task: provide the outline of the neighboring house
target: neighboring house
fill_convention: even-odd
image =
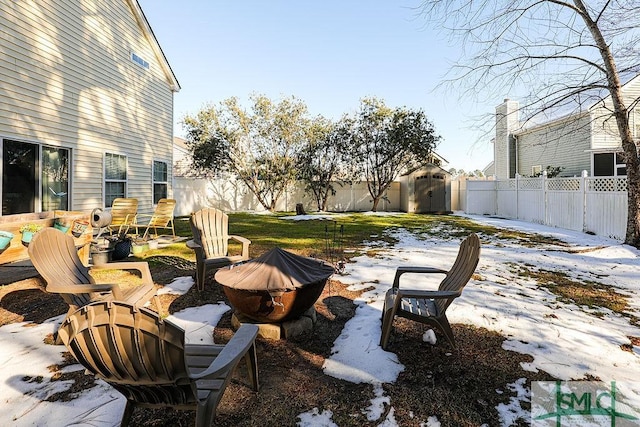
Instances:
[[[495,175],[495,163],[496,162],[492,161],[484,168],[482,170],[483,175],[488,178],[490,177],[494,177]]]
[[[180,86],[136,0],[115,0],[102,2],[90,0],[65,1],[43,0],[1,0],[0,72],[3,80],[0,89],[0,137],[2,181],[0,187],[2,215],[48,211],[56,209],[85,211],[98,207],[110,207],[114,197],[134,197],[139,199],[139,212],[151,211],[159,198],[172,196],[173,138],[173,96]]]
[[[580,176],[584,169],[591,176],[614,176],[627,175],[622,155],[621,141],[615,120],[611,115],[612,110],[610,97],[606,97],[603,102],[597,103],[584,111],[544,123],[527,127],[519,121],[519,102],[507,99],[496,108],[496,135],[494,143],[494,167],[496,178],[500,179],[513,178],[518,174],[522,176],[535,176],[549,167],[563,167],[560,176]],[[636,105],[640,98],[640,75],[623,85],[624,98],[628,106],[636,106],[631,111],[630,116],[633,135],[636,139],[640,139],[640,106]]]

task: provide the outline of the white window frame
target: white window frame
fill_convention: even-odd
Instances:
[[[618,163],[618,158],[620,153],[622,155],[625,153],[621,152],[617,152],[615,153],[614,154],[614,170],[615,176],[622,176],[626,176],[626,172],[624,175],[622,175],[617,172],[621,169],[623,169],[626,171],[626,165],[622,159],[622,163]]]
[[[613,176],[626,176],[626,174],[619,174],[618,171],[623,168],[626,169],[626,164],[622,163],[618,163],[617,160],[618,154],[622,154],[622,151],[595,151],[591,153],[591,172],[594,177],[595,167],[595,156],[601,154],[613,154]]]
[[[106,209],[111,207],[111,205],[107,203],[107,183],[124,183],[124,192],[123,197],[127,197],[128,193],[128,176],[129,178],[128,169],[128,156],[124,154],[111,152],[105,152],[103,158],[103,201]],[[124,172],[125,178],[123,179],[107,178],[107,156],[112,156],[123,157],[125,160],[125,168]]]
[[[543,168],[542,170],[542,165],[535,165],[531,167],[531,176],[534,177],[538,174],[542,174]]]
[[[152,165],[152,172],[151,170],[152,178],[152,193],[153,205],[157,205],[158,201],[159,200],[155,200],[155,185],[164,185],[166,190],[165,193],[165,197],[168,197],[169,183],[169,162],[162,160],[153,160]],[[156,181],[155,171],[155,167],[157,163],[165,164],[166,176],[164,181]]]

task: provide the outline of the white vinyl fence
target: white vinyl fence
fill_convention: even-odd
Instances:
[[[265,210],[253,195],[241,181],[222,179],[212,180],[175,177],[173,183],[173,197],[177,200],[175,215],[187,215],[204,207],[214,207],[228,212],[251,211],[261,211]],[[334,184],[336,194],[328,198],[326,210],[332,212],[363,211],[371,211],[373,204],[372,199],[368,192],[366,183],[357,183],[350,185],[344,185]],[[297,203],[302,203],[304,208],[308,212],[318,211],[315,201],[304,191],[303,185],[297,184],[280,198],[275,211],[295,211]],[[400,182],[393,182],[378,206],[378,211],[400,211]]]
[[[601,235],[624,241],[626,231],[627,209],[627,177],[599,177],[547,178],[543,176],[539,178],[520,178],[506,180],[484,181],[466,181],[466,214],[492,215]]]

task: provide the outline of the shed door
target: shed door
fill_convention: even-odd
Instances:
[[[447,210],[446,205],[446,181],[444,173],[428,173],[424,175],[416,177],[416,183],[415,187],[416,195],[416,212],[419,213],[440,212],[444,212]]]

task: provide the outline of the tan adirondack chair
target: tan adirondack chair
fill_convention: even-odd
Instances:
[[[187,242],[187,246],[195,251],[196,257],[196,280],[198,289],[203,290],[207,269],[218,268],[231,264],[249,259],[249,250],[250,240],[243,237],[228,234],[228,215],[216,208],[205,208],[191,214],[190,221],[193,239]],[[241,254],[229,255],[229,249],[228,245],[231,238],[242,244]]]
[[[134,198],[115,198],[110,211],[112,219],[108,229],[111,233],[116,233],[121,235],[127,233],[131,225],[136,222],[138,204],[138,200]]]
[[[161,308],[147,262],[129,262],[109,263],[99,266],[94,266],[90,269],[81,262],[77,253],[73,238],[54,228],[45,228],[35,234],[28,248],[28,252],[33,264],[46,283],[46,291],[52,293],[58,293],[70,307],[68,314],[89,303],[98,300],[114,300],[125,301],[137,306],[142,306],[153,298],[158,310]],[[90,275],[90,271],[98,269],[138,270],[141,274],[143,284],[125,289],[121,289],[117,284],[97,284],[94,278]]]
[[[158,234],[157,229],[166,229],[171,230],[173,238],[175,238],[174,219],[174,211],[176,204],[176,200],[163,198],[158,201],[154,213],[150,215],[142,214],[138,214],[136,218],[136,223],[130,226],[136,228],[136,234],[138,234],[138,228],[145,228],[142,238],[145,239],[149,236],[149,232],[152,228],[156,238]]]
[[[72,355],[89,371],[112,386],[128,399],[120,424],[127,427],[135,407],[169,407],[181,410],[196,410],[196,426],[211,426],[220,400],[241,357],[246,360],[249,380],[254,390],[258,391],[258,376],[255,340],[258,330],[257,325],[243,324],[226,345],[185,344],[184,330],[150,310],[118,301],[106,302],[102,301],[86,305],[66,318],[59,329],[59,336]]]
[[[430,325],[438,329],[444,334],[451,346],[455,348],[455,339],[446,314],[447,309],[454,299],[461,295],[463,289],[472,276],[478,264],[480,252],[480,242],[476,234],[471,234],[462,242],[456,259],[450,270],[427,267],[401,267],[397,268],[392,288],[387,291],[382,314],[382,332],[380,344],[382,348],[386,349],[391,332],[394,318],[398,316]],[[413,273],[430,274],[437,273],[445,275],[437,291],[400,289],[400,277],[405,273]]]

